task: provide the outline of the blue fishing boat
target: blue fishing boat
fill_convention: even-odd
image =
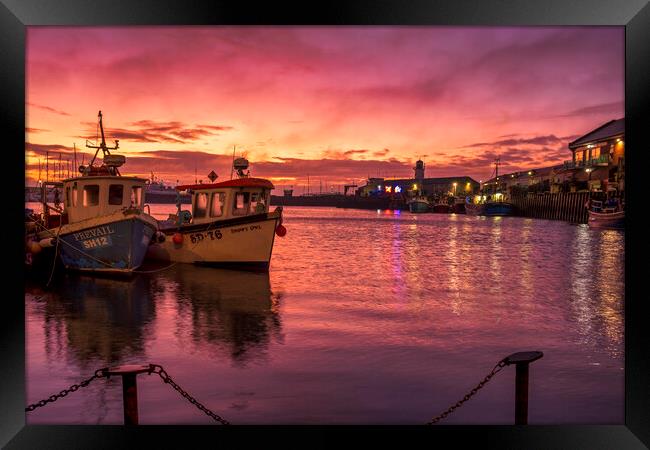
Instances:
[[[483,210],[480,215],[489,216],[510,216],[514,215],[514,205],[510,203],[503,201],[492,201],[486,202],[483,206]]]
[[[124,164],[126,157],[109,153],[119,147],[116,139],[114,147],[106,147],[101,110],[98,115],[101,132],[101,143],[97,146],[86,144],[90,148],[96,149],[95,155],[88,166],[79,166],[82,175],[62,180],[63,208],[44,204],[42,223],[43,231],[39,232],[37,245],[41,247],[55,247],[62,263],[68,269],[95,272],[129,274],[142,264],[151,239],[158,229],[157,221],[144,211],[144,188],[146,180],[142,178],[122,176],[117,168]],[[104,153],[101,165],[95,164],[100,149]]]

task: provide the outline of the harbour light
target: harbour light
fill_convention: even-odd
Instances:
[[[395,193],[400,193],[402,189],[401,188],[400,186],[395,186]]]
[[[417,184],[413,184],[413,190],[417,190]]]
[[[386,192],[391,192],[392,190],[392,186],[386,186],[385,189]]]

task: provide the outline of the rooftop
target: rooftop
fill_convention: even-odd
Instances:
[[[614,120],[612,120],[591,131],[575,140],[569,143],[569,148],[572,149],[585,144],[605,140],[625,133],[625,118]]]

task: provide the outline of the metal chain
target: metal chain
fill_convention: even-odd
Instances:
[[[150,373],[155,373],[159,375],[163,382],[170,385],[192,404],[209,416],[223,425],[230,425],[230,423],[203,405],[179,386],[173,380],[164,369],[163,367],[157,364],[150,364]]]
[[[506,358],[502,359],[504,360],[499,361],[488,375],[474,388],[460,400],[455,404],[436,417],[426,424],[428,425],[432,425],[443,419],[453,412],[457,408],[467,401],[473,396],[487,383],[488,383],[493,376],[500,371],[507,365]]]
[[[45,406],[48,403],[53,402],[59,399],[68,395],[69,393],[77,391],[81,387],[85,387],[89,385],[93,380],[100,378],[105,377],[107,372],[108,368],[103,368],[95,371],[93,375],[89,378],[80,382],[79,384],[75,384],[71,385],[68,389],[64,389],[57,394],[52,395],[48,398],[40,401],[36,403],[30,405],[25,408],[25,412],[30,412],[39,407]]]

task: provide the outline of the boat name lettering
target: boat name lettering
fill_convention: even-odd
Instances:
[[[104,236],[115,233],[115,230],[108,225],[92,229],[79,232],[73,234],[76,241],[82,241],[90,238],[94,238]]]
[[[209,237],[211,240],[220,239],[222,238],[222,234],[220,230],[215,230],[213,231],[212,230],[202,233],[198,233],[190,234],[190,238],[192,243],[200,242],[201,241],[205,238]]]
[[[248,230],[248,227],[242,227],[238,228],[235,228],[231,229],[231,233],[236,233],[246,231]]]
[[[112,244],[111,240],[109,236],[103,236],[101,237],[93,238],[82,241],[82,246],[83,244],[84,249],[89,249],[108,246]]]

